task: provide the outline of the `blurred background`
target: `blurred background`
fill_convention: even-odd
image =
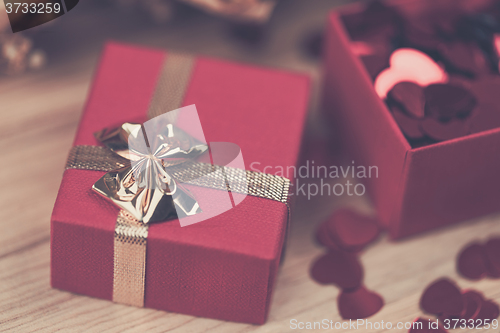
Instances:
[[[311,99],[305,144],[313,149],[302,149],[316,156],[304,156],[304,159],[317,159],[327,164],[328,155],[335,152],[336,146],[326,143],[331,131],[320,121],[319,105],[321,53],[323,32],[329,11],[353,0],[122,0],[84,0],[68,13],[52,21],[18,33],[12,34],[4,8],[0,10],[0,111],[5,119],[0,128],[5,135],[29,131],[35,128],[54,128],[59,125],[73,134],[104,44],[108,41],[114,41],[226,59],[241,62],[302,72],[312,77]],[[306,215],[311,213],[311,201],[304,201]],[[319,214],[324,218],[332,209],[330,204]]]
[[[322,30],[328,11],[334,7],[348,1],[330,0],[150,0],[83,0],[70,12],[58,19],[17,34],[12,34],[4,10],[0,10],[0,44],[2,48],[1,61],[3,73],[14,74],[22,72],[26,69],[45,67],[51,70],[56,66],[62,66],[79,59],[90,58],[99,51],[105,41],[112,39],[121,41],[208,55],[272,66],[276,66],[302,70],[314,70],[319,49],[318,35]],[[22,59],[26,65],[21,67]]]

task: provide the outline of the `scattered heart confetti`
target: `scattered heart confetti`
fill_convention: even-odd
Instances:
[[[440,141],[448,140],[464,136],[470,133],[470,125],[468,121],[457,119],[452,120],[445,123],[439,121],[433,118],[427,117],[429,118],[424,119],[420,124],[421,131],[426,134],[433,139]]]
[[[425,99],[424,92],[423,88],[412,82],[405,81],[397,83],[388,93],[388,98],[403,108],[406,113],[410,116],[414,118],[423,118],[425,115]]]
[[[438,51],[446,60],[449,65],[453,66],[453,69],[465,72],[470,75],[476,72],[487,72],[487,64],[482,53],[474,43],[469,43],[454,42],[450,43],[440,43],[438,46]]]
[[[500,238],[491,238],[485,245],[485,250],[488,266],[488,276],[495,278],[500,278]]]
[[[428,24],[425,20],[417,21],[419,20],[415,20],[411,22],[406,22],[405,29],[405,34],[409,44],[413,47],[417,49],[436,49],[439,45],[441,41],[435,34],[433,27]]]
[[[339,310],[344,319],[359,319],[368,317],[377,312],[382,308],[384,301],[379,295],[366,289],[362,284],[364,273],[357,252],[377,238],[379,233],[378,221],[373,218],[359,214],[349,209],[339,209],[326,221],[317,228],[315,236],[317,241],[328,248],[329,252],[319,257],[312,265],[310,271],[311,277],[320,284],[333,284],[342,289],[338,298]]]
[[[465,302],[465,310],[460,319],[470,320],[468,319],[476,319],[481,309],[483,302],[483,296],[477,292],[472,290],[468,290],[463,293],[463,298]]]
[[[458,257],[457,263],[457,267],[460,274],[469,279],[473,280],[477,280],[482,278],[486,276],[487,272],[487,266],[485,248],[481,244],[477,243],[473,243],[464,248],[460,253]]]
[[[400,48],[393,52],[390,58],[390,67],[381,72],[376,79],[374,84],[375,90],[380,97],[384,99],[391,88],[400,81],[410,81],[422,86],[426,86],[435,83],[444,83],[448,79],[447,75],[441,67],[432,60],[429,56],[422,52],[415,49],[407,48]]]
[[[412,118],[408,116],[401,111],[399,107],[395,106],[391,106],[391,110],[394,118],[404,134],[408,137],[412,139],[419,139],[424,137],[426,135],[422,131],[420,127],[420,120]]]
[[[477,242],[466,246],[459,254],[457,260],[457,269],[460,274],[468,279],[475,280],[488,276],[491,278],[500,278],[500,238],[492,238],[483,245]]]
[[[315,237],[318,243],[332,250],[339,250],[339,248],[334,238],[333,238],[328,225],[329,221],[325,221],[317,228],[316,232]]]
[[[440,322],[445,322],[445,320],[451,320],[449,321],[457,320],[461,318],[461,316],[457,316],[449,315],[444,313],[440,315],[439,314],[438,318]]]
[[[428,313],[439,315],[444,313],[450,316],[460,316],[464,308],[464,301],[459,288],[450,280],[445,278],[441,278],[429,285],[423,294],[420,300],[420,306],[422,310]]]
[[[351,290],[357,288],[361,285],[363,277],[363,269],[359,261],[358,257],[354,254],[341,251],[332,251],[322,256],[314,262],[311,268],[311,275],[314,280],[321,284],[334,284],[343,289]]]
[[[470,83],[470,88],[475,97],[479,100],[479,104],[485,103],[494,105],[498,103],[498,92],[500,88],[500,75],[484,75],[471,82]]]
[[[349,209],[339,209],[332,215],[328,222],[329,229],[332,234],[333,238],[337,241],[337,245],[341,248],[347,251],[358,251],[376,239],[380,233],[377,220],[367,216],[362,215]]]
[[[340,314],[343,319],[361,319],[369,317],[378,312],[384,306],[384,300],[377,293],[370,291],[363,286],[362,286],[357,289],[352,291],[347,291],[345,290],[341,292],[338,298],[338,306]]]
[[[497,105],[492,103],[490,104],[482,103],[478,105],[477,111],[471,118],[471,124],[470,133],[478,133],[480,132],[498,128],[500,125],[500,107]]]
[[[394,117],[412,148],[424,147],[435,143],[489,130],[500,128],[500,109],[498,105],[500,81],[500,14],[498,1],[486,0],[464,1],[459,5],[448,11],[428,3],[408,6],[390,5],[392,11],[391,18],[383,22],[370,16],[376,14],[367,9],[354,13],[343,13],[341,17],[352,44],[352,53],[359,58],[374,81],[373,85],[376,93],[391,108],[395,105],[399,107],[402,114],[393,111]],[[407,118],[422,120],[430,117],[435,118],[416,127],[416,122]],[[451,9],[453,0],[444,1]],[[369,1],[378,4],[382,1]]]
[[[476,320],[480,319],[481,321],[487,320],[491,321],[498,318],[500,314],[500,310],[498,305],[492,301],[490,300],[483,300],[480,311],[477,315]]]
[[[456,117],[467,117],[472,111],[477,104],[476,97],[468,90],[458,85],[446,84],[432,84],[424,88],[425,101],[426,105],[425,110],[427,115],[442,121],[448,121]]]

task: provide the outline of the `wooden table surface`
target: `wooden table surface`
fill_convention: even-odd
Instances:
[[[309,278],[308,270],[313,259],[322,253],[322,249],[314,244],[312,236],[315,226],[337,207],[350,204],[362,210],[371,211],[365,198],[352,199],[348,198],[315,197],[311,200],[300,198],[294,215],[286,258],[277,281],[268,322],[262,326],[233,323],[147,309],[134,308],[54,289],[49,285],[50,245],[50,216],[61,178],[67,154],[71,145],[103,41],[109,39],[192,52],[266,65],[306,71],[318,82],[319,64],[302,53],[299,48],[305,35],[322,28],[328,9],[340,2],[331,0],[285,0],[277,9],[264,41],[257,45],[248,44],[228,35],[227,25],[216,19],[196,14],[188,20],[180,20],[167,25],[156,25],[132,13],[115,13],[113,7],[104,5],[94,8],[91,1],[81,2],[77,8],[57,22],[38,31],[37,44],[46,49],[50,60],[49,65],[41,71],[20,76],[0,78],[0,154],[2,163],[0,175],[0,211],[3,217],[0,227],[0,330],[19,332],[41,331],[158,332],[291,332],[290,319],[301,321],[341,320],[336,305],[337,288],[319,285]],[[500,233],[500,214],[470,221],[396,243],[383,238],[362,254],[366,285],[383,296],[387,305],[369,321],[402,322],[411,321],[422,314],[418,307],[418,300],[425,286],[436,278],[447,276],[457,280],[462,288],[474,288],[500,303],[500,280],[487,280],[471,282],[457,276],[455,265],[456,254],[467,242]],[[317,123],[317,103],[312,104],[309,135],[315,135],[323,130]],[[363,333],[385,331],[360,329]]]

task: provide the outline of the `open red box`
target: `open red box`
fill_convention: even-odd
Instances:
[[[358,165],[371,166],[378,166],[380,177],[369,179],[366,185],[383,224],[389,231],[392,238],[400,238],[494,212],[500,210],[500,128],[471,135],[418,148],[412,148],[404,136],[385,104],[375,92],[372,81],[363,64],[351,50],[349,37],[340,18],[341,12],[336,11],[331,13],[328,19],[324,50],[324,75],[323,100],[326,116],[334,130],[338,132],[347,155],[353,157]],[[361,9],[358,5],[345,8],[350,11]]]

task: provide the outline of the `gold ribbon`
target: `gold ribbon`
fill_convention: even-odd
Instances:
[[[140,221],[129,212],[121,208],[115,225],[114,240],[113,302],[142,307],[144,306],[145,273],[148,230],[148,224]],[[206,163],[197,162],[190,160],[178,165],[172,164],[168,169],[172,178],[189,184],[240,193],[277,201],[285,203],[290,213],[288,202],[290,181],[283,177],[257,172],[222,166],[216,166]],[[168,111],[177,109],[181,106],[190,77],[195,59],[191,56],[169,53],[165,61],[159,78],[147,113],[149,118],[154,118]],[[130,161],[114,152],[107,147],[97,146],[76,146],[71,149],[65,169],[75,169],[105,171],[109,173],[130,168]],[[216,169],[222,169],[224,177],[220,177],[220,173],[215,173]]]

